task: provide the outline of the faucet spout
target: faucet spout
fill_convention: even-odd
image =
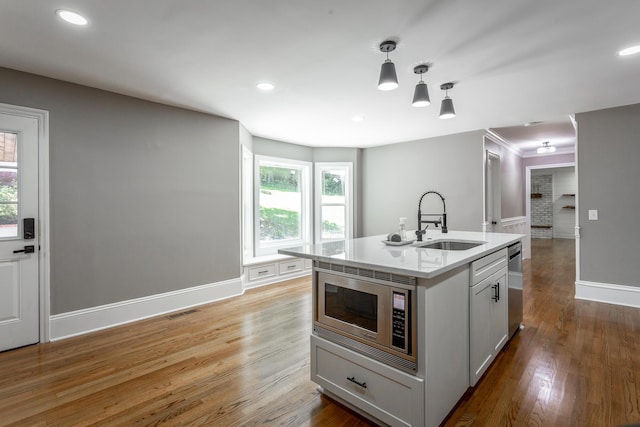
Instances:
[[[418,226],[416,232],[417,240],[422,242],[422,235],[425,234],[429,224],[434,224],[436,227],[441,226],[442,230],[442,233],[448,233],[447,222],[447,217],[445,199],[442,194],[436,191],[431,190],[422,194],[419,200],[418,207]],[[421,210],[421,205],[424,197],[429,194],[434,194],[440,197],[443,205],[443,212],[440,214],[423,214]],[[441,217],[435,220],[431,220],[423,219],[423,217],[435,217],[434,216]],[[426,228],[422,229],[422,224],[426,224]]]

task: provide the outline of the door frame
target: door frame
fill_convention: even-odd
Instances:
[[[502,232],[500,221],[496,221],[495,227],[491,222],[489,216],[490,204],[492,208],[495,221],[495,215],[502,219],[501,208],[501,166],[500,168],[501,159],[500,155],[488,149],[484,149],[484,165],[483,188],[484,197],[483,198],[483,221],[482,228],[484,232]],[[493,176],[492,169],[497,169],[497,176]]]
[[[38,220],[37,224],[39,249],[38,254],[39,322],[39,343],[50,342],[50,203],[49,174],[49,111],[0,103],[0,114],[31,118],[37,120],[38,134]]]
[[[527,233],[527,238],[525,239],[523,252],[526,253],[528,258],[531,258],[531,174],[532,170],[552,169],[556,168],[573,167],[576,175],[576,190],[575,203],[576,207],[575,212],[576,217],[575,222],[575,226],[578,227],[578,202],[577,171],[577,162],[572,162],[550,163],[549,164],[531,165],[525,167],[525,210]],[[578,264],[578,253],[576,253],[576,264]],[[579,237],[576,233],[576,244]]]

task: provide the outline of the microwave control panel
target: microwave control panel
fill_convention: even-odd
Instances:
[[[392,346],[401,349],[406,349],[407,337],[406,325],[407,311],[407,307],[406,294],[393,291],[393,296],[392,329]]]

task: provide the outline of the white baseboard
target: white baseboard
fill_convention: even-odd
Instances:
[[[240,295],[244,292],[241,278],[229,280],[130,300],[54,315],[50,316],[51,341],[67,338],[155,316]]]
[[[285,275],[280,275],[267,278],[259,280],[252,281],[248,281],[245,274],[245,279],[243,282],[243,286],[245,290],[269,285],[305,276],[309,276],[312,270],[306,269],[296,273],[289,273]]]
[[[640,287],[582,281],[576,281],[575,286],[576,292],[574,298],[618,305],[640,308]]]

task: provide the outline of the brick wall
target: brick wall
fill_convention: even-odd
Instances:
[[[533,175],[531,178],[531,191],[532,195],[531,204],[531,226],[532,224],[531,235],[532,238],[553,238],[553,233],[552,228],[536,228],[532,226],[553,226],[553,190],[552,175]],[[542,195],[539,197],[535,197],[536,194]]]

